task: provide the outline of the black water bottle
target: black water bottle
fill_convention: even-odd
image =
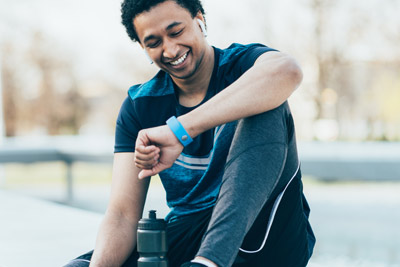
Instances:
[[[166,255],[168,249],[166,231],[166,222],[162,219],[156,219],[156,210],[149,210],[149,218],[143,218],[139,221],[138,225],[137,236],[137,250],[139,254],[138,267],[167,267],[168,263]]]

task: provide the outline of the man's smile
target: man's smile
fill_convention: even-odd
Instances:
[[[177,60],[169,62],[171,65],[176,66],[184,62],[187,57],[187,56],[189,52],[189,51],[187,52],[179,58]]]

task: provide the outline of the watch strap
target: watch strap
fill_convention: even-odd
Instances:
[[[182,125],[175,116],[173,116],[167,120],[166,123],[177,138],[184,147],[185,147],[190,144],[193,140]]]

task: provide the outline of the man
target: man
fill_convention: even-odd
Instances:
[[[257,44],[246,45],[234,44],[223,51],[207,44],[204,11],[199,0],[125,0],[122,5],[122,20],[131,39],[138,42],[151,59],[161,70],[154,78],[147,82],[130,88],[129,95],[122,105],[117,122],[111,198],[105,217],[99,231],[94,252],[86,254],[70,262],[69,266],[93,266],[137,266],[136,231],[138,221],[142,215],[150,176],[159,174],[167,194],[167,201],[171,211],[166,218],[169,244],[168,260],[171,266],[306,266],[312,252],[315,239],[308,222],[309,207],[302,193],[301,177],[297,155],[293,121],[286,100],[298,86],[302,78],[301,70],[292,58],[268,47]]]

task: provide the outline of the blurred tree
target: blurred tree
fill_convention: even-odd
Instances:
[[[2,54],[2,59],[1,70],[2,80],[1,78],[3,89],[3,105],[5,121],[5,136],[14,136],[17,131],[18,111],[17,104],[19,95],[16,82],[15,71],[13,63],[12,65],[11,57],[14,53],[13,48],[11,44],[7,43],[2,45],[0,53]]]
[[[4,94],[4,101],[6,132],[6,136],[11,136],[16,135],[20,132],[28,132],[38,130],[41,132],[52,135],[59,134],[72,134],[77,133],[85,118],[88,106],[85,100],[80,94],[77,80],[73,70],[73,66],[70,60],[66,58],[64,54],[39,31],[33,33],[31,41],[26,47],[20,48],[13,47],[12,43],[3,46],[3,67],[2,71]]]
[[[368,2],[368,8],[352,2],[327,0],[309,0],[309,6],[314,18],[314,35],[311,41],[315,45],[311,46],[316,68],[316,76],[314,100],[317,112],[314,120],[333,119],[338,122],[339,132],[338,139],[381,139],[381,136],[391,136],[390,140],[400,139],[400,134],[388,134],[389,127],[383,126],[385,134],[374,134],[370,131],[377,132],[377,125],[388,125],[390,117],[392,123],[396,121],[392,116],[387,116],[388,112],[400,114],[400,108],[393,108],[392,101],[387,97],[396,95],[397,87],[392,86],[393,82],[388,78],[400,63],[400,50],[398,46],[400,39],[400,18],[395,11],[399,6],[399,1],[386,1],[382,3],[378,1]],[[325,92],[333,90],[337,93],[333,98],[327,99]],[[370,101],[366,102],[370,94],[375,95],[373,108]],[[393,67],[386,67],[388,62]],[[372,8],[377,12],[370,13]],[[332,99],[337,101],[332,105]],[[378,86],[380,91],[374,90]],[[388,55],[393,56],[389,60]],[[381,77],[386,77],[384,81]],[[370,111],[380,109],[375,112]],[[376,95],[377,91],[380,96]]]
[[[72,64],[69,60],[65,59],[62,54],[57,54],[58,50],[49,41],[48,43],[42,33],[36,32],[33,36],[32,42],[27,54],[27,58],[38,70],[40,74],[39,91],[39,96],[31,101],[31,119],[39,125],[43,125],[50,135],[70,133],[77,133],[85,116],[87,106],[84,100],[79,94],[76,78],[74,75]]]
[[[329,28],[330,26],[329,19],[335,8],[335,1],[329,0],[311,0],[310,7],[314,16],[315,23],[314,32],[313,46],[311,46],[314,50],[314,54],[316,65],[317,78],[316,85],[316,90],[314,98],[317,111],[316,112],[316,120],[329,117],[330,112],[326,110],[324,103],[326,98],[323,93],[327,88],[333,88],[331,82],[337,66],[339,65],[342,60],[341,51],[341,47],[332,44],[327,35],[332,33]]]

